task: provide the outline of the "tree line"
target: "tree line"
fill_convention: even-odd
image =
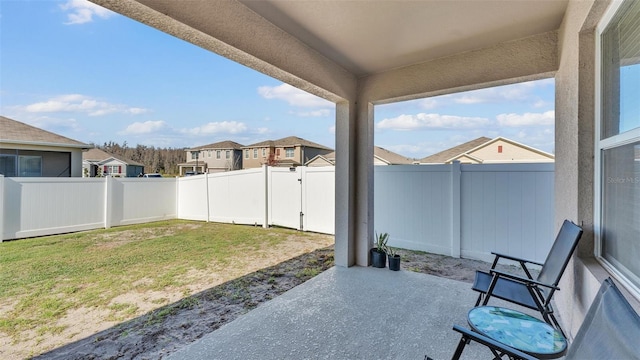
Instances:
[[[186,148],[157,148],[153,146],[137,145],[134,147],[129,147],[126,141],[121,145],[114,142],[110,141],[104,143],[102,146],[94,144],[96,148],[103,150],[116,156],[144,164],[144,173],[160,173],[166,175],[179,175],[179,169],[178,164],[186,162]]]

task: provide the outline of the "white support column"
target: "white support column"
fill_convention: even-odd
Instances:
[[[355,150],[355,129],[356,117],[355,106],[346,101],[336,104],[336,151],[335,174],[335,238],[334,257],[336,266],[347,267],[354,265],[355,261],[354,231],[355,227]]]
[[[451,257],[460,258],[461,252],[461,163],[455,160],[451,166],[451,172],[450,176],[451,180],[451,250]]]
[[[373,247],[374,227],[374,170],[373,166],[374,148],[374,107],[372,103],[360,100],[357,106],[356,131],[356,159],[355,163],[356,171],[356,201],[355,205],[356,211],[356,230],[355,238],[356,264],[360,266],[369,266],[369,250]]]

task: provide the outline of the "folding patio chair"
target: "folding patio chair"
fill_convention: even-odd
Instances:
[[[493,252],[495,256],[490,272],[476,271],[476,276],[472,289],[480,293],[476,303],[477,307],[484,298],[482,304],[486,305],[491,297],[496,297],[540,312],[545,322],[553,326],[562,332],[560,326],[553,313],[551,302],[554,293],[558,288],[559,281],[583,232],[581,228],[569,220],[565,220],[546,259],[544,264]],[[495,268],[501,258],[519,262],[527,277],[515,275],[500,271]],[[537,278],[533,278],[526,264],[533,264],[542,266]]]
[[[568,348],[565,355],[565,360],[608,359],[623,359],[627,360],[640,359],[640,348],[638,344],[640,337],[640,318],[609,277],[603,282],[586,315],[573,341]],[[471,340],[489,347],[492,351],[518,359],[535,359],[535,357],[505,345],[492,339],[462,327],[454,325],[454,330],[461,333],[462,337],[454,355],[454,360],[460,356],[464,348]],[[563,355],[558,353],[558,357]]]

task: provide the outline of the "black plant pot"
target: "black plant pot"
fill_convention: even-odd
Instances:
[[[389,256],[388,261],[389,259],[389,269],[395,271],[399,271],[400,269],[400,265],[401,259],[400,255],[396,255],[394,256]]]
[[[375,249],[371,249],[370,253],[371,255],[371,262],[373,267],[380,268],[385,268],[386,266],[386,253],[384,252],[380,252]]]

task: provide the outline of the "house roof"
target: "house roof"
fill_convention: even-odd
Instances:
[[[144,166],[144,164],[122,157],[114,155],[103,150],[97,148],[93,148],[83,153],[83,161],[103,162],[106,160],[113,159],[118,160],[128,165],[140,166]]]
[[[448,149],[442,151],[424,158],[420,159],[420,163],[438,163],[442,164],[451,159],[468,152],[492,140],[487,137],[481,137]]]
[[[475,151],[488,146],[496,142],[501,141],[509,143],[536,153],[552,159],[556,158],[554,155],[532,147],[526,145],[507,138],[501,137],[499,136],[484,143],[479,145],[476,147],[468,150],[466,154],[461,154],[452,158],[446,161],[452,161],[456,158],[460,157],[460,155],[465,155],[475,159],[478,159],[470,155],[472,153]]]
[[[245,146],[242,148],[267,147],[287,147],[300,146],[311,147],[326,150],[332,150],[331,148],[309,141],[305,139],[294,136],[290,136],[281,139],[275,140],[269,140]]]
[[[374,157],[375,157],[390,165],[413,164],[413,160],[388,150],[381,147],[375,146],[374,149]],[[335,152],[336,151],[322,155],[318,155],[313,158],[306,163],[312,162],[317,159],[324,159],[327,163],[335,164]]]
[[[32,126],[0,115],[0,143],[55,146],[88,149],[90,145]]]
[[[194,147],[188,150],[189,151],[195,150],[212,149],[218,149],[225,150],[229,149],[240,150],[245,146],[236,142],[227,140],[228,141],[223,141],[201,146]]]

